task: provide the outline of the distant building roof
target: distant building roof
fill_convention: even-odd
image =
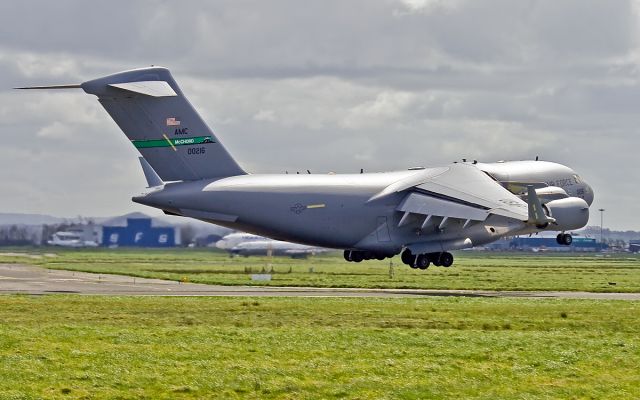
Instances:
[[[130,247],[171,247],[180,243],[180,230],[172,226],[166,226],[162,227],[156,226],[152,226],[152,219],[145,216],[142,218],[126,218],[126,225],[102,225],[102,243],[104,246],[115,247],[125,246]]]
[[[128,220],[134,219],[135,220],[140,220],[142,219],[151,221],[151,227],[174,227],[174,225],[158,218],[154,218],[140,212],[134,212],[125,215],[112,218],[103,221],[100,225],[104,226],[115,227],[117,226],[122,227],[126,227],[128,223]]]

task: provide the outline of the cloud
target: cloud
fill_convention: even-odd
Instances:
[[[428,14],[440,11],[450,11],[462,6],[465,0],[400,0],[400,2],[409,13],[419,13]],[[401,13],[396,15],[402,15]]]
[[[253,119],[257,121],[272,122],[276,122],[277,118],[274,111],[272,110],[268,110],[260,109],[253,117]]]
[[[408,108],[412,105],[415,98],[414,94],[403,92],[382,91],[376,95],[376,99],[366,101],[351,108],[345,117],[342,125],[350,129],[363,129],[405,118],[407,117]]]

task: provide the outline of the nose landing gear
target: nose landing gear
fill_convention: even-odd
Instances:
[[[404,264],[408,265],[412,268],[426,270],[432,262],[436,266],[448,267],[452,266],[454,259],[453,255],[451,253],[445,252],[428,253],[416,255],[412,254],[409,249],[405,249],[401,255],[401,259]]]
[[[559,235],[558,233],[556,240],[558,244],[568,246],[572,244],[573,239],[571,234],[561,233]]]

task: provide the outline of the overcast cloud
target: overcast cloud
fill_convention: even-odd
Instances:
[[[134,149],[94,98],[79,91],[48,93],[11,91],[13,86],[80,82],[121,70],[155,64],[169,67],[189,98],[241,165],[251,172],[279,172],[311,169],[315,172],[381,171],[420,165],[434,166],[463,158],[491,161],[535,158],[560,162],[575,168],[596,190],[595,208],[607,208],[605,225],[615,229],[640,229],[638,172],[640,141],[640,5],[634,1],[393,0],[381,1],[119,1],[97,2],[55,1],[0,2],[0,211],[95,216],[116,215],[134,210],[151,211],[129,201],[146,186]],[[590,223],[600,224],[596,210]]]

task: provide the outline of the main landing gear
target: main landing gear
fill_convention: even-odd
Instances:
[[[405,249],[400,256],[403,263],[410,266],[411,268],[425,270],[432,264],[436,266],[449,267],[453,264],[454,258],[452,254],[447,252],[426,253],[424,254],[414,255],[409,249]]]
[[[369,260],[374,259],[379,260],[383,260],[388,257],[386,254],[378,253],[367,251],[360,251],[344,250],[344,258],[346,261],[359,263],[364,260]]]
[[[573,239],[571,234],[561,233],[559,235],[558,233],[556,240],[558,244],[568,246],[572,244]]]

